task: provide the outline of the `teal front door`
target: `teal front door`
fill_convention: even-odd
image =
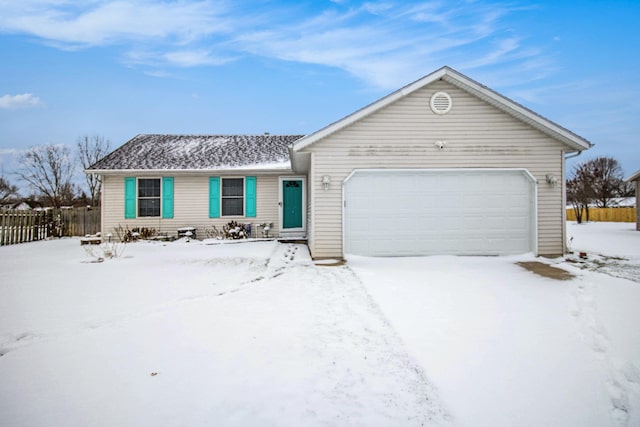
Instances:
[[[302,228],[303,224],[303,196],[303,181],[299,179],[282,180],[283,208],[283,229]]]

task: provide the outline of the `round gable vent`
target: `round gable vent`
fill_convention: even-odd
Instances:
[[[430,100],[430,105],[433,112],[437,114],[444,114],[448,113],[451,109],[452,105],[452,100],[449,94],[445,92],[438,92],[433,94]]]

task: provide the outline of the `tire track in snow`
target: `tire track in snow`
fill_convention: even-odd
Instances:
[[[364,415],[360,412],[370,410],[376,411],[377,419],[388,420],[388,425],[393,425],[401,420],[403,425],[432,425],[447,424],[451,419],[440,402],[437,394],[421,367],[415,363],[404,349],[403,343],[378,306],[368,293],[357,275],[347,266],[337,267],[315,267],[309,270],[309,284],[318,288],[316,293],[317,303],[324,308],[317,313],[313,334],[317,339],[316,351],[320,360],[333,360],[325,376],[336,381],[322,389],[323,399],[329,401],[350,401],[354,403],[352,411],[341,414],[337,422],[347,424],[357,423]],[[363,382],[370,384],[377,401],[357,409],[359,391]]]

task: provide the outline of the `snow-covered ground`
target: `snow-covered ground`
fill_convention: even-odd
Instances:
[[[555,281],[524,270],[514,262],[535,260],[532,256],[500,257],[349,258],[345,266],[314,266],[305,247],[268,241],[209,245],[202,242],[138,243],[127,245],[122,257],[93,264],[76,238],[0,247],[0,426],[294,425],[627,426],[640,425],[640,285],[633,274],[617,274],[640,266],[640,235],[631,224],[568,225],[574,252],[587,252],[587,258],[545,260],[576,275],[571,281]]]

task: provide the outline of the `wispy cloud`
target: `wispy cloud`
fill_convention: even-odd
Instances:
[[[471,2],[461,6],[452,6],[447,2],[431,2],[418,5],[412,4],[383,2],[373,3],[369,2],[357,7],[336,7],[293,24],[279,23],[235,36],[240,48],[253,54],[267,56],[289,61],[317,64],[340,68],[378,88],[391,89],[411,79],[417,78],[445,64],[468,69],[472,68],[493,66],[510,61],[522,60],[540,52],[524,51],[519,37],[501,27],[500,20],[511,12],[509,8],[498,4],[476,3]]]
[[[391,0],[369,1],[349,1],[335,0],[319,5],[270,3],[268,8],[260,3],[204,0],[183,0],[160,2],[149,0],[89,0],[83,3],[66,0],[22,0],[18,2],[0,1],[0,32],[35,35],[48,44],[65,49],[77,49],[117,45],[124,49],[123,60],[129,65],[159,69],[169,67],[220,66],[247,55],[259,56],[280,60],[340,68],[376,88],[390,89],[427,73],[444,64],[464,69],[492,67],[509,62],[511,66],[540,54],[540,50],[524,45],[524,37],[503,25],[505,17],[522,11],[512,3],[462,2],[432,1],[415,4]],[[165,73],[155,70],[155,76]]]
[[[393,9],[393,4],[389,2],[367,2],[361,7],[366,11],[374,15],[381,15]]]
[[[183,67],[187,67],[205,65],[223,65],[234,60],[234,58],[228,57],[216,56],[213,52],[206,50],[184,50],[180,51],[173,51],[165,53],[163,57],[166,61],[172,64]]]
[[[42,106],[43,104],[40,98],[29,93],[24,94],[10,95],[4,95],[0,97],[0,108],[5,109],[15,109],[28,108]]]
[[[155,40],[172,41],[178,43],[188,43],[218,32],[225,32],[229,30],[227,23],[223,17],[224,9],[216,4],[206,1],[155,2],[146,0],[130,0],[108,1],[96,0],[76,3],[56,0],[24,0],[24,2],[5,2],[0,4],[0,29],[6,32],[14,32],[30,34],[51,42],[59,46],[71,49],[135,41]]]
[[[494,45],[492,49],[488,51],[481,56],[462,64],[465,69],[470,69],[477,68],[489,65],[494,65],[503,62],[518,58],[522,56],[530,56],[536,54],[532,52],[528,53],[520,49],[520,40],[517,38],[507,38],[500,41]]]
[[[21,154],[24,150],[14,149],[15,148],[5,149],[1,149],[0,147],[0,156],[13,156]]]
[[[234,61],[235,57],[218,55],[214,51],[207,49],[196,49],[192,50],[188,49],[178,49],[164,52],[152,50],[137,50],[128,52],[124,60],[127,64],[134,65],[145,65],[155,67],[163,67],[170,66],[183,67],[206,66],[219,66]],[[146,73],[157,77],[167,76],[170,74],[165,70],[156,70],[152,72],[147,71]]]

